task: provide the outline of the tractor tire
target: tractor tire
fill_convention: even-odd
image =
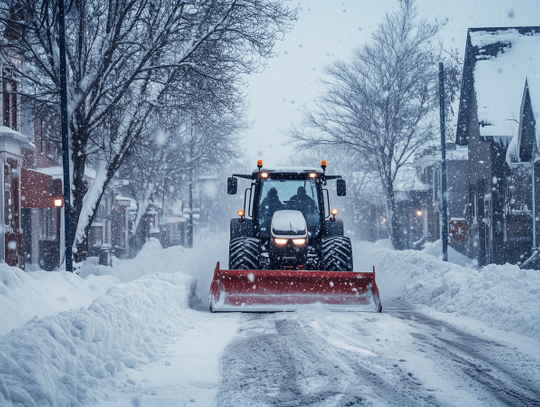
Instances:
[[[242,237],[241,238],[231,239],[229,247],[229,269],[234,270],[255,270],[259,269],[259,258],[260,244],[258,238]]]
[[[321,268],[326,271],[353,271],[353,260],[351,243],[349,238],[341,236],[339,237],[330,237],[322,239],[321,264]]]

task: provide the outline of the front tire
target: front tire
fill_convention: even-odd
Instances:
[[[352,246],[349,238],[341,236],[339,237],[330,237],[322,239],[321,264],[324,271],[353,271],[353,267]]]
[[[259,258],[260,244],[258,239],[249,237],[240,237],[242,238],[231,239],[229,247],[229,269],[234,270],[255,270],[259,269]]]

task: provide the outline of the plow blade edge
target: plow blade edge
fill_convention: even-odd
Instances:
[[[330,309],[354,311],[368,309],[381,312],[382,308],[378,288],[375,281],[375,269],[371,272],[350,272],[309,270],[220,270],[218,261],[210,287],[209,304],[211,312],[229,311],[254,312],[292,311],[303,308],[311,308],[319,306]]]

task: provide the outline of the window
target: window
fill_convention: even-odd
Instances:
[[[54,240],[57,238],[58,228],[58,210],[55,208],[40,208],[40,240]]]
[[[16,80],[12,77],[10,69],[4,67],[3,71],[2,86],[3,91],[2,95],[3,117],[3,125],[14,130],[18,130],[18,84]]]
[[[276,210],[289,209],[301,211],[305,217],[308,229],[312,233],[318,233],[319,217],[319,211],[317,191],[315,183],[316,181],[312,179],[308,180],[293,180],[271,179],[262,182],[261,189],[259,207],[259,226],[263,232],[270,226],[273,214]]]

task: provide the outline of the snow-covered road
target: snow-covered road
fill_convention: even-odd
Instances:
[[[212,314],[207,311],[193,311],[192,323],[175,344],[171,345],[162,358],[142,369],[131,372],[127,381],[117,392],[110,395],[109,400],[103,400],[98,403],[102,407],[125,406],[131,405],[149,407],[179,406],[188,405],[213,406],[220,384],[219,367],[220,358],[228,342],[234,338],[237,332],[240,314]]]
[[[64,287],[54,273],[24,273],[5,267],[0,269],[0,304],[8,310],[26,306],[20,313],[0,314],[0,323],[15,328],[0,337],[0,406],[56,406],[95,405],[109,407],[132,406],[422,406],[540,406],[540,273],[508,265],[487,267],[481,270],[466,266],[456,253],[451,253],[452,264],[439,261],[434,245],[423,252],[394,252],[384,243],[354,243],[356,270],[363,270],[375,264],[384,309],[382,314],[365,312],[333,312],[317,308],[286,313],[209,313],[205,300],[215,260],[225,258],[227,238],[215,237],[189,250],[178,247],[163,249],[151,241],[136,259],[115,263],[112,268],[88,264],[83,280]],[[81,290],[87,303],[96,298],[88,308],[80,308],[81,301],[70,301],[64,292]],[[32,301],[21,303],[20,294],[27,292]],[[60,299],[50,307],[51,297]]]
[[[393,301],[383,314],[330,312],[320,309],[290,313],[246,314],[212,314],[198,310],[197,326],[170,348],[171,353],[159,363],[130,375],[131,382],[114,395],[115,402],[100,404],[106,406],[126,406],[129,401],[141,406],[197,405],[206,406],[349,406],[362,405],[385,406],[540,406],[540,362],[538,358],[516,349],[511,343],[495,340],[483,334],[476,334],[448,323],[400,301]]]

